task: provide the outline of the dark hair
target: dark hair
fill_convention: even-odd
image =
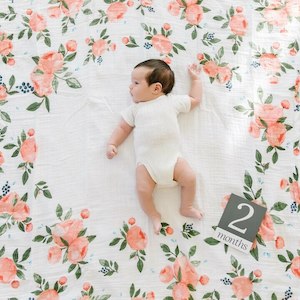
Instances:
[[[161,83],[162,87],[162,91],[165,95],[166,94],[170,93],[175,83],[175,78],[174,73],[168,64],[163,61],[164,60],[156,59],[150,59],[137,64],[134,68],[134,69],[140,67],[145,67],[153,70],[147,74],[146,79],[146,80],[149,86],[150,85],[157,82]]]

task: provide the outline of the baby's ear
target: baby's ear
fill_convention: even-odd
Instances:
[[[158,82],[156,83],[154,83],[153,86],[153,90],[155,94],[157,94],[161,92],[162,90],[162,84]]]

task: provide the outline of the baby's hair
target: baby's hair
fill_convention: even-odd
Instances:
[[[166,94],[170,93],[175,83],[175,78],[174,73],[168,64],[163,61],[164,60],[156,59],[149,59],[138,64],[133,68],[144,67],[151,69],[152,69],[152,72],[149,72],[146,77],[146,82],[147,80],[148,85],[150,85],[157,82],[161,83],[162,87],[162,91],[165,95]]]

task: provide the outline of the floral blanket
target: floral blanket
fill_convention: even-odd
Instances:
[[[112,299],[159,300],[240,299],[259,300],[300,299],[300,180],[299,176],[300,130],[300,55],[299,50],[300,0],[252,0],[246,1],[182,0],[1,0],[0,8],[0,300]],[[205,211],[205,218],[200,222],[179,215],[180,191],[177,187],[155,190],[154,199],[163,219],[160,235],[154,235],[151,225],[139,206],[135,190],[135,164],[132,136],[120,147],[118,156],[110,161],[105,157],[106,142],[119,119],[120,112],[131,103],[128,87],[133,66],[147,58],[160,58],[169,63],[176,75],[174,93],[187,94],[189,87],[187,65],[194,63],[201,65],[204,94],[201,106],[190,113],[179,116],[183,154],[197,172],[197,203]],[[267,211],[249,253],[243,253],[217,240],[214,234],[231,192],[266,207]]]

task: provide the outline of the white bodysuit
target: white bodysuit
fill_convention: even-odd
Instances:
[[[123,119],[131,126],[134,127],[134,144],[136,156],[136,161],[137,165],[143,164],[156,184],[164,186],[171,186],[177,184],[173,179],[174,168],[177,161],[181,155],[180,146],[180,134],[178,121],[177,117],[179,113],[190,111],[191,105],[191,101],[189,95],[173,95],[167,94],[150,101],[135,103],[122,112]]]

